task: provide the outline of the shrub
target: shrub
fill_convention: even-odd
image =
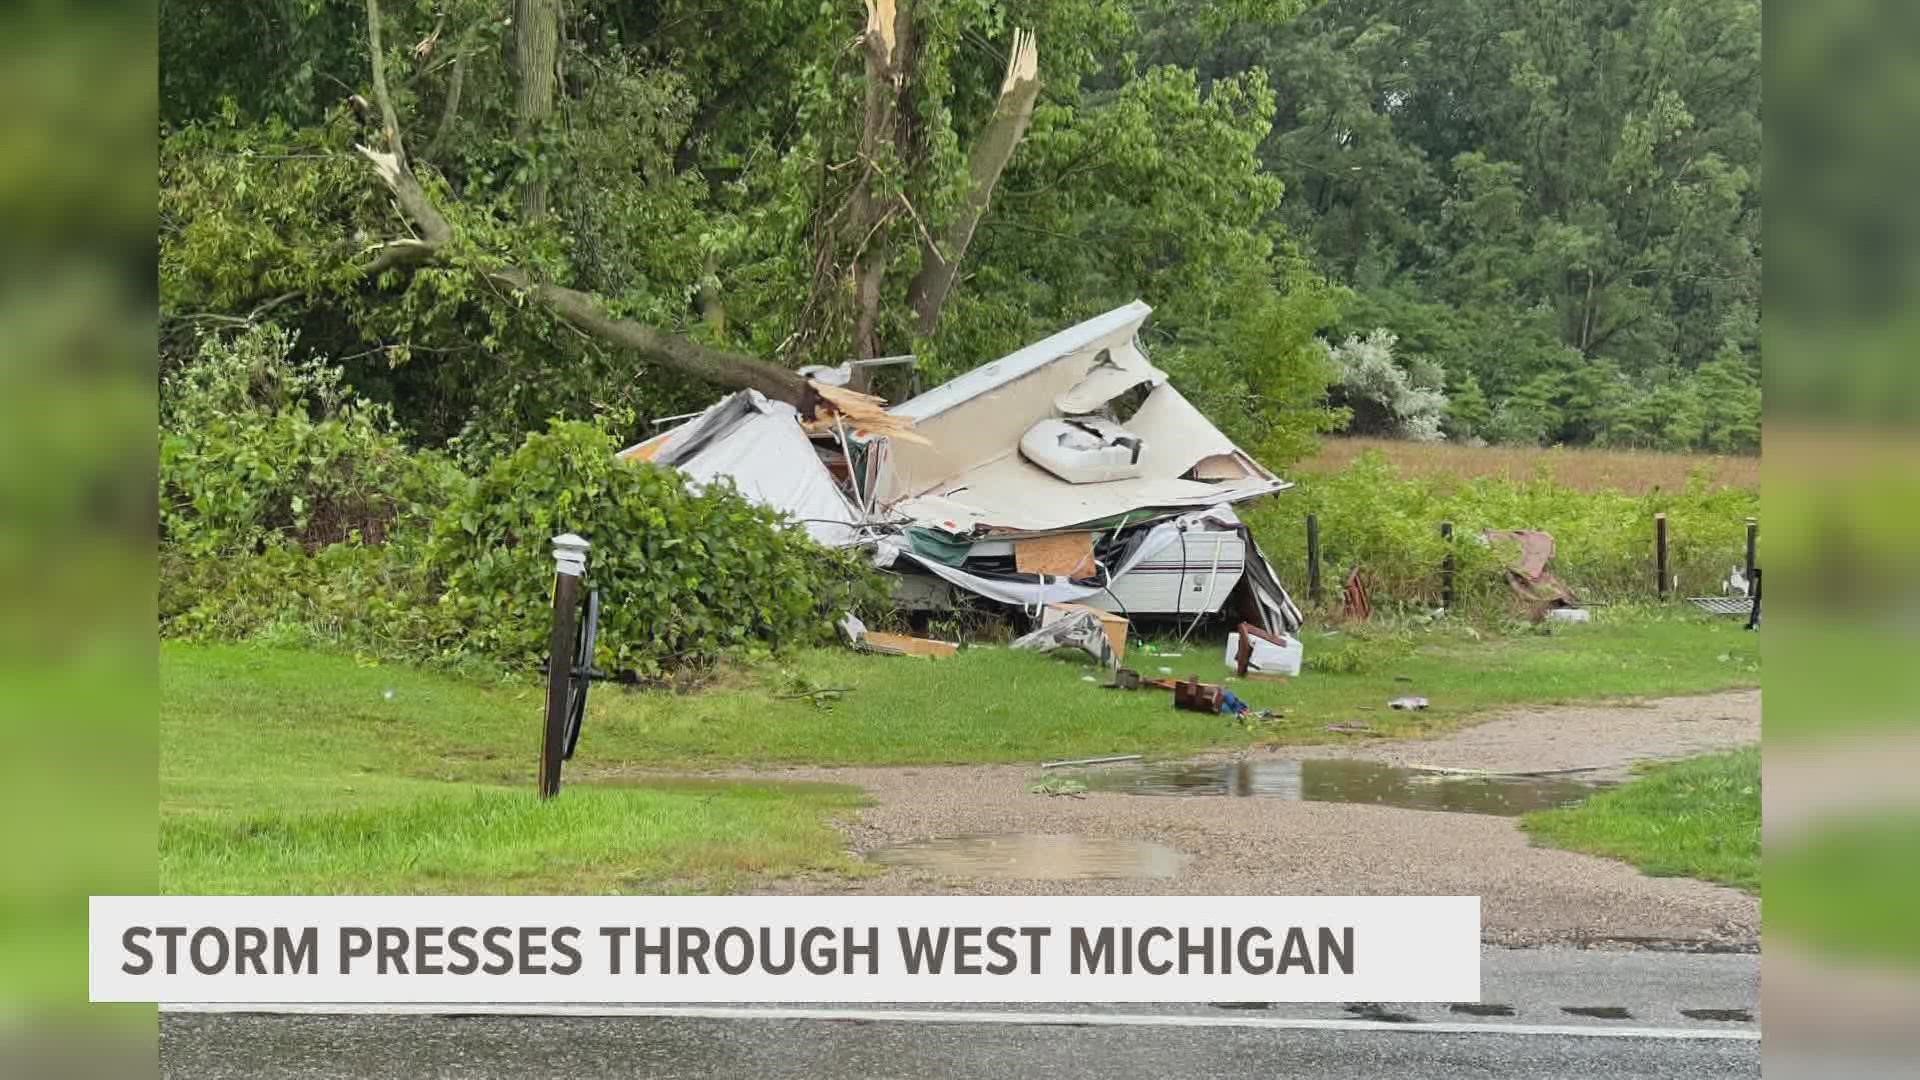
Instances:
[[[1400,359],[1395,358],[1396,335],[1378,327],[1363,338],[1352,334],[1339,344],[1321,343],[1337,375],[1337,394],[1354,413],[1350,430],[1361,433],[1390,433],[1415,441],[1430,442],[1443,440],[1442,424],[1447,414],[1449,401],[1444,391],[1446,374],[1437,362],[1417,356]]]
[[[408,448],[385,410],[342,385],[339,370],[317,361],[292,359],[293,337],[274,327],[257,327],[228,338],[204,337],[193,359],[162,379],[159,433],[159,619],[164,634],[233,639],[273,633],[410,655],[431,650],[446,631],[436,626],[418,561],[429,519],[464,481],[445,457]]]
[[[445,586],[441,606],[463,630],[466,646],[508,660],[532,662],[544,654],[549,623],[550,537],[575,531],[593,543],[587,584],[603,594],[598,660],[602,666],[655,671],[663,661],[698,659],[762,642],[793,643],[822,639],[832,633],[830,616],[842,610],[868,608],[883,596],[876,573],[853,557],[821,548],[770,510],[753,505],[724,483],[693,492],[674,469],[618,460],[613,436],[592,423],[555,421],[491,467],[438,522],[428,553],[428,567]]]
[[[205,337],[194,360],[163,379],[161,389],[159,492],[161,539],[178,553],[202,557],[261,553],[288,543],[312,552],[349,539],[377,544],[417,524],[446,500],[459,479],[455,468],[440,455],[408,449],[385,408],[362,399],[341,383],[341,372],[316,360],[294,361],[292,336],[275,327],[257,327],[231,338]]]

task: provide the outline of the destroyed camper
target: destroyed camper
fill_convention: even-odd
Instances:
[[[691,420],[622,451],[620,456],[676,467],[698,485],[724,475],[749,499],[784,512],[822,545],[864,547],[877,565],[895,574],[897,599],[908,609],[947,610],[971,596],[1037,614],[1045,604],[1074,602],[1123,615],[1188,620],[1218,614],[1278,633],[1297,630],[1302,616],[1232,507],[1291,487],[1234,444],[1179,393],[1139,348],[1138,333],[1152,308],[1137,301],[1059,332],[887,409],[879,399],[815,378],[811,385],[833,406],[811,417],[749,389],[729,396]]]

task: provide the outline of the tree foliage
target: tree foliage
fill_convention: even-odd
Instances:
[[[1203,76],[1223,77],[1255,65],[1271,73],[1279,102],[1274,134],[1262,146],[1263,161],[1290,191],[1282,213],[1330,274],[1356,291],[1343,331],[1391,330],[1403,355],[1429,357],[1448,373],[1450,392],[1478,415],[1451,419],[1453,433],[1515,440],[1751,450],[1757,443],[1757,415],[1732,364],[1758,375],[1760,6],[1756,0],[1466,0],[1441,6],[1402,0],[1330,0],[1289,23],[1241,22],[1224,34],[1192,26],[1171,10],[1153,30],[1151,55],[1195,56]],[[1683,412],[1714,412],[1715,422],[1645,423],[1684,400]]]
[[[1759,220],[1756,0],[1469,0],[1442,6],[1403,0],[1238,0],[1199,8],[1157,0],[765,0],[718,6],[682,0],[387,0],[383,3],[165,1],[162,82],[161,286],[165,365],[184,364],[205,334],[273,322],[334,364],[420,443],[455,446],[473,464],[512,448],[554,416],[629,415],[639,420],[704,406],[729,367],[754,358],[781,372],[862,354],[914,351],[937,380],[1136,296],[1156,306],[1149,346],[1194,373],[1228,425],[1275,425],[1270,450],[1287,457],[1335,414],[1318,396],[1331,372],[1300,340],[1390,330],[1401,362],[1445,371],[1449,437],[1750,449],[1756,441]],[[391,156],[418,199],[383,181],[356,146]],[[551,16],[551,49],[529,28]]]

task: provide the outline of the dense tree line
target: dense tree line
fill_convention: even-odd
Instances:
[[[1137,295],[1155,306],[1153,352],[1232,433],[1283,462],[1340,422],[1448,437],[1744,449],[1756,445],[1759,197],[1757,0],[1336,0],[1306,11],[1299,0],[780,0],[722,5],[621,0],[162,0],[162,365],[183,365],[209,336],[274,323],[335,364],[418,440],[489,454],[557,416],[598,414],[621,426],[706,404],[723,385],[803,399],[796,366],[912,350],[936,379]]]

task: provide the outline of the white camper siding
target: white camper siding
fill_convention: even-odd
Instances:
[[[1218,612],[1245,572],[1246,549],[1241,535],[1231,531],[1192,531],[1185,534],[1184,553],[1180,542],[1168,544],[1110,585],[1110,592],[1101,590],[1081,603],[1122,614],[1187,614]]]

